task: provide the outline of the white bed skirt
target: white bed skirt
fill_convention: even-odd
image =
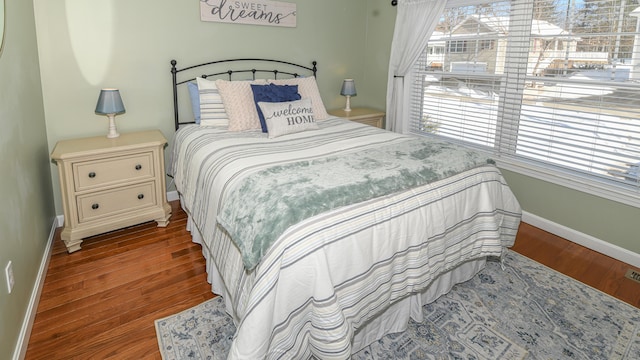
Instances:
[[[454,285],[467,281],[476,275],[486,265],[486,258],[466,262],[451,270],[443,273],[435,279],[425,291],[412,295],[394,303],[364,326],[356,330],[352,344],[352,352],[355,353],[372,343],[391,333],[406,331],[410,318],[419,323],[423,321],[422,306],[434,301],[451,290]],[[215,263],[211,258],[210,254],[203,242],[201,234],[193,224],[189,216],[187,223],[187,230],[191,232],[193,242],[203,245],[202,250],[206,263],[207,280],[212,285],[212,292],[223,297],[227,311],[237,325],[239,319],[233,310],[234,306],[231,302],[229,293]]]

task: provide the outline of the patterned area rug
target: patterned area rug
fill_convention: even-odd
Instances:
[[[484,270],[469,281],[455,286],[450,293],[423,307],[425,321],[421,323],[412,322],[404,333],[391,334],[354,355],[354,359],[608,359],[640,359],[640,310],[509,250],[503,271],[498,262],[489,262]],[[225,359],[235,330],[232,320],[225,312],[223,300],[218,297],[178,314],[156,321],[156,329],[160,350],[164,359]]]

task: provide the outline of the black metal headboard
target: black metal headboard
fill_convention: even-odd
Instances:
[[[242,58],[238,59],[232,59],[213,61],[178,69],[176,60],[171,60],[171,66],[173,93],[175,128],[177,130],[181,124],[195,123],[190,121],[181,122],[179,119],[178,102],[178,86],[195,80],[195,76],[204,78],[211,77],[225,77],[229,80],[233,80],[233,75],[242,74],[250,74],[252,80],[256,80],[258,74],[272,76],[276,80],[278,76],[293,77],[298,77],[302,75],[311,75],[316,76],[317,72],[317,62],[312,60],[312,67],[279,60],[251,58]],[[270,70],[253,67],[247,70],[246,66],[265,66],[270,63],[282,68]],[[178,79],[180,72],[184,72],[186,79]],[[194,75],[195,71],[201,70],[206,72],[204,74]]]

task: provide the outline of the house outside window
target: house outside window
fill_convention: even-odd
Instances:
[[[640,207],[640,4],[636,1],[517,0],[480,3],[476,0],[471,4],[447,9],[431,37],[427,48],[447,44],[443,53],[426,50],[414,68],[415,85],[412,94],[411,131],[421,135],[442,137],[487,151],[505,168]]]

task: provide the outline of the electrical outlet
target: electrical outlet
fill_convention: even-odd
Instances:
[[[12,292],[15,282],[12,266],[12,262],[10,260],[5,268],[5,274],[6,276],[8,293],[10,294]]]
[[[628,269],[626,274],[624,276],[632,280],[640,283],[640,272],[638,272],[632,269]]]

